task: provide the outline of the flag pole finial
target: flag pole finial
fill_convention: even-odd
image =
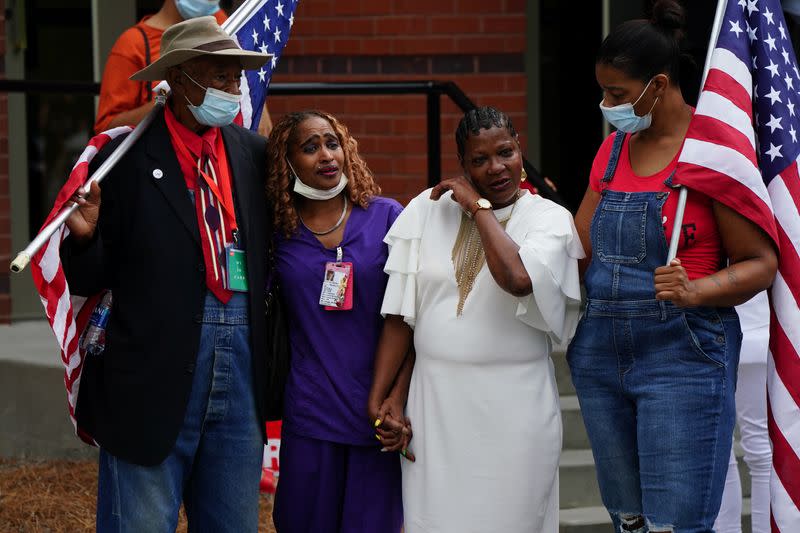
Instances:
[[[23,271],[29,263],[31,258],[28,254],[24,252],[20,252],[12,262],[10,267],[11,271],[17,273]]]

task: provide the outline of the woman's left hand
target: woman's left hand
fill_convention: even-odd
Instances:
[[[695,283],[689,279],[687,272],[681,265],[680,260],[676,258],[671,261],[670,265],[657,268],[655,271],[655,291],[657,300],[661,300],[672,301],[677,307],[686,307],[695,306],[697,293]]]
[[[410,421],[404,414],[404,405],[400,400],[391,396],[385,399],[378,411],[378,416],[375,429],[381,443],[386,451],[399,451],[408,457],[413,461],[413,456],[407,450],[410,441],[413,436]]]
[[[445,192],[449,190],[453,192],[453,200],[459,203],[463,210],[470,213],[474,210],[476,202],[482,197],[477,191],[472,183],[463,176],[449,178],[444,180],[432,188],[430,198],[437,201]]]

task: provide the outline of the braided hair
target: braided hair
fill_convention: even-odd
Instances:
[[[512,138],[517,138],[517,133],[509,117],[504,113],[493,107],[487,106],[475,108],[466,112],[462,118],[455,132],[455,137],[459,161],[462,161],[464,156],[466,143],[470,135],[474,136],[479,135],[480,130],[495,127],[507,129]]]
[[[381,193],[381,189],[375,181],[371,171],[358,152],[358,143],[351,135],[347,127],[331,114],[318,110],[289,113],[276,123],[270,134],[267,151],[268,158],[266,188],[267,199],[274,208],[274,224],[277,231],[282,231],[288,238],[297,231],[299,219],[294,205],[292,190],[294,176],[287,162],[290,146],[298,140],[295,138],[297,127],[307,119],[313,117],[318,117],[327,121],[338,138],[345,157],[342,171],[349,177],[345,192],[352,203],[366,209],[371,199]]]

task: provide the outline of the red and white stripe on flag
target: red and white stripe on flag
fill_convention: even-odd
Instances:
[[[767,384],[768,392],[768,418],[770,439],[773,450],[773,465],[770,485],[772,530],[786,533],[800,530],[800,248],[800,215],[797,210],[800,205],[800,178],[797,160],[771,182],[768,187],[772,201],[776,220],[781,251],[778,272],[770,292],[771,321]]]
[[[64,379],[67,395],[69,414],[78,436],[87,443],[95,444],[93,438],[77,425],[75,413],[85,354],[79,349],[79,339],[101,294],[93,295],[87,298],[71,295],[61,262],[59,254],[60,245],[69,234],[66,225],[62,225],[33,257],[31,263],[31,270],[35,285],[42,301],[49,322],[59,344],[64,371]],[[54,206],[42,227],[50,223],[66,205],[73,194],[87,182],[90,162],[102,147],[115,138],[131,131],[130,127],[125,126],[106,131],[92,138],[74,166],[65,184],[59,192]]]
[[[768,376],[769,431],[773,449],[773,467],[771,481],[771,522],[773,532],[791,533],[800,531],[800,252],[800,175],[798,171],[800,119],[800,74],[780,3],[776,0],[729,1],[724,10],[719,33],[707,68],[707,76],[679,161],[676,182],[701,191],[733,208],[756,223],[772,238],[780,252],[778,273],[770,292],[771,325]]]

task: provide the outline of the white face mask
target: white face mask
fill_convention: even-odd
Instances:
[[[600,106],[601,111],[605,119],[613,126],[617,129],[626,133],[634,133],[649,128],[652,122],[652,111],[658,100],[657,96],[649,112],[643,116],[636,115],[634,108],[635,104],[641,99],[652,81],[651,79],[635,102],[631,103],[626,103],[611,107],[607,107],[603,105],[603,101],[601,101]]]
[[[337,196],[344,190],[348,182],[346,175],[342,173],[338,184],[331,189],[325,190],[317,189],[309,186],[303,183],[287,158],[287,163],[292,171],[295,182],[294,183],[293,191],[308,199],[315,200],[328,200]]]

